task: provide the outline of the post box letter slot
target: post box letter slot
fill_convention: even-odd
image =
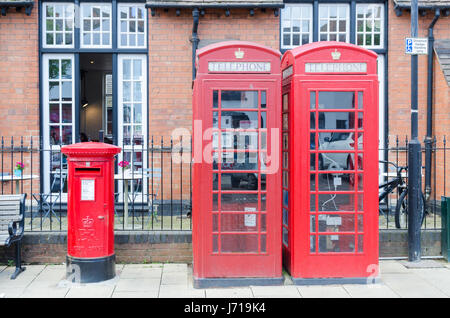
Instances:
[[[100,173],[101,168],[88,168],[84,167],[82,168],[75,168],[75,172],[77,173],[90,174],[96,174]]]

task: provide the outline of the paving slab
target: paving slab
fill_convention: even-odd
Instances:
[[[247,288],[217,288],[207,289],[205,290],[206,294],[206,298],[253,298],[253,294],[251,288],[249,287],[245,287]]]
[[[0,299],[3,298],[18,298],[24,292],[24,288],[5,288],[0,284]]]
[[[24,291],[20,296],[20,298],[64,298],[69,291],[69,288],[47,287],[49,288],[37,287],[29,287],[24,290]]]
[[[417,275],[413,273],[406,274],[397,275],[393,274],[387,274],[383,275],[382,279],[384,284],[385,284],[392,290],[401,297],[406,297],[410,298],[415,297],[426,298],[447,297],[444,293]]]
[[[30,284],[36,277],[45,267],[45,265],[29,265],[24,267],[27,269],[21,273],[17,276],[15,280],[10,279],[11,275],[15,272],[15,267],[8,267],[0,273],[0,285],[3,286],[13,288],[24,288]]]
[[[129,291],[134,292],[150,291],[155,290],[159,290],[160,283],[160,279],[152,278],[143,278],[141,279],[121,279],[117,282],[115,290],[117,292]]]
[[[6,269],[7,266],[4,266],[0,265],[0,273],[5,269]]]
[[[156,290],[142,291],[138,292],[132,291],[124,291],[120,292],[114,291],[113,295],[112,293],[112,298],[157,298],[158,296],[158,290],[154,289]]]
[[[409,269],[422,268],[440,268],[444,267],[444,265],[434,260],[425,260],[427,259],[413,262],[405,261],[401,261],[401,264],[405,266],[405,267]]]
[[[403,273],[407,273],[410,271],[405,266],[398,261],[394,260],[388,260],[390,261],[385,260],[387,261],[381,261],[379,262],[380,270],[380,274],[381,276],[386,273],[396,273],[400,274]]]
[[[68,292],[65,297],[68,298],[110,298],[114,290],[114,286],[98,285],[93,285],[85,284],[87,285],[76,286],[72,286]]]
[[[164,264],[163,267],[163,271],[164,273],[181,272],[187,272],[188,268],[188,265],[183,263],[179,263],[181,264]]]
[[[195,289],[187,287],[188,288],[181,288],[180,286],[170,285],[161,285],[159,293],[159,298],[204,298],[206,297],[205,290],[203,289]]]
[[[161,285],[177,285],[185,287],[189,286],[188,285],[188,275],[187,271],[185,272],[163,272],[161,280]]]
[[[302,297],[296,286],[289,285],[291,286],[252,286],[250,287],[254,296],[258,298],[298,298]]]
[[[420,277],[428,283],[432,285],[444,293],[448,296],[450,296],[450,269],[443,267],[445,268],[422,269],[416,269],[410,270],[411,273],[416,275]]]
[[[134,266],[130,266],[126,265],[123,269],[120,274],[119,273],[121,279],[131,279],[150,278],[154,278],[160,279],[162,275],[162,268],[160,267],[151,267],[145,266],[147,267],[141,266],[138,267]]]
[[[395,292],[389,287],[384,284],[355,285],[351,284],[347,285],[343,285],[343,287],[352,298],[399,298],[399,295]]]
[[[350,297],[346,290],[340,285],[321,285],[319,286],[316,285],[312,286],[296,286],[301,296],[305,298],[346,298]]]

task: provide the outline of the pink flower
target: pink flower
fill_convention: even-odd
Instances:
[[[128,169],[130,167],[130,163],[127,161],[120,161],[118,165],[124,169]]]
[[[26,167],[25,166],[22,162],[18,161],[17,163],[16,161],[16,169],[21,170],[22,170]]]

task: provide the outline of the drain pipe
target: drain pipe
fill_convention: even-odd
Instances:
[[[427,202],[431,194],[431,175],[432,153],[432,126],[433,104],[433,76],[434,72],[433,67],[433,52],[434,42],[433,29],[435,24],[440,16],[440,10],[436,8],[434,17],[428,28],[428,62],[427,85],[427,123],[425,143],[425,199]]]
[[[196,77],[196,69],[195,65],[196,57],[196,51],[198,46],[199,40],[197,30],[198,32],[199,18],[199,10],[198,8],[194,8],[192,12],[193,19],[192,38],[191,40],[192,44],[192,80],[194,81]]]

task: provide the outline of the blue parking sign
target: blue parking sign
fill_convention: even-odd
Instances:
[[[406,38],[405,41],[405,45],[406,45],[405,49],[405,53],[412,53],[413,51],[413,39],[411,38]]]

